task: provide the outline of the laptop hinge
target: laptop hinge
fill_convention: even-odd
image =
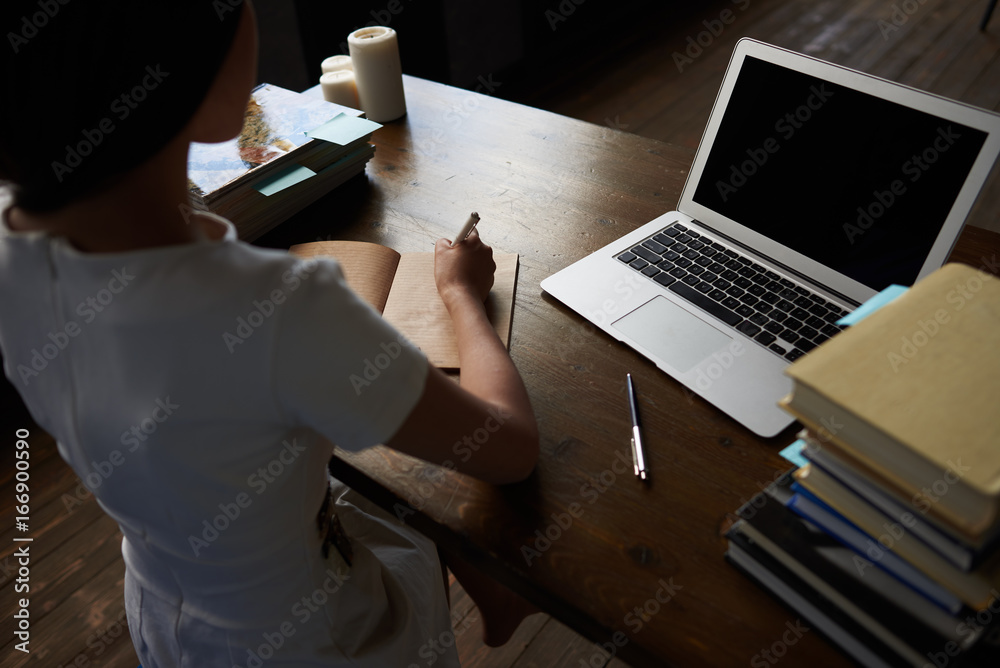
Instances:
[[[692,222],[708,230],[752,256],[760,257],[810,286],[817,291],[828,293],[850,304],[858,306],[860,302],[826,286],[820,284],[804,274],[769,256],[749,247],[737,240],[711,226],[699,220],[692,218]]]

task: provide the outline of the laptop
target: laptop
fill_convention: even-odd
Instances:
[[[773,437],[793,421],[776,403],[791,390],[791,381],[782,373],[786,366],[839,332],[838,319],[891,284],[910,285],[942,265],[951,252],[967,216],[1000,151],[1000,115],[746,38],[737,44],[675,211],[668,212],[542,281],[541,287],[606,333],[652,360],[659,368],[760,436]]]

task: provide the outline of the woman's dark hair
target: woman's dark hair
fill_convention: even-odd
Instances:
[[[185,126],[205,96],[230,47],[243,9],[241,0],[183,0],[115,2],[104,0],[4,0],[0,15],[0,34],[5,35],[0,76],[3,101],[0,105],[0,179],[12,186],[15,204],[33,212],[52,211],[97,190],[158,152]]]

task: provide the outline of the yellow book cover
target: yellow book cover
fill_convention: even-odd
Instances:
[[[929,487],[937,488],[935,510],[969,536],[979,535],[995,521],[1000,500],[1000,371],[1000,280],[966,265],[948,264],[919,282],[909,291],[791,365],[785,372],[794,380],[793,391],[781,404],[815,430],[817,435],[901,490],[916,493]]]

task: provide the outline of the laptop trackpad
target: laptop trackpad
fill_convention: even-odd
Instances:
[[[687,372],[711,354],[728,345],[731,340],[729,336],[662,296],[658,296],[612,324],[612,326],[680,372]]]

